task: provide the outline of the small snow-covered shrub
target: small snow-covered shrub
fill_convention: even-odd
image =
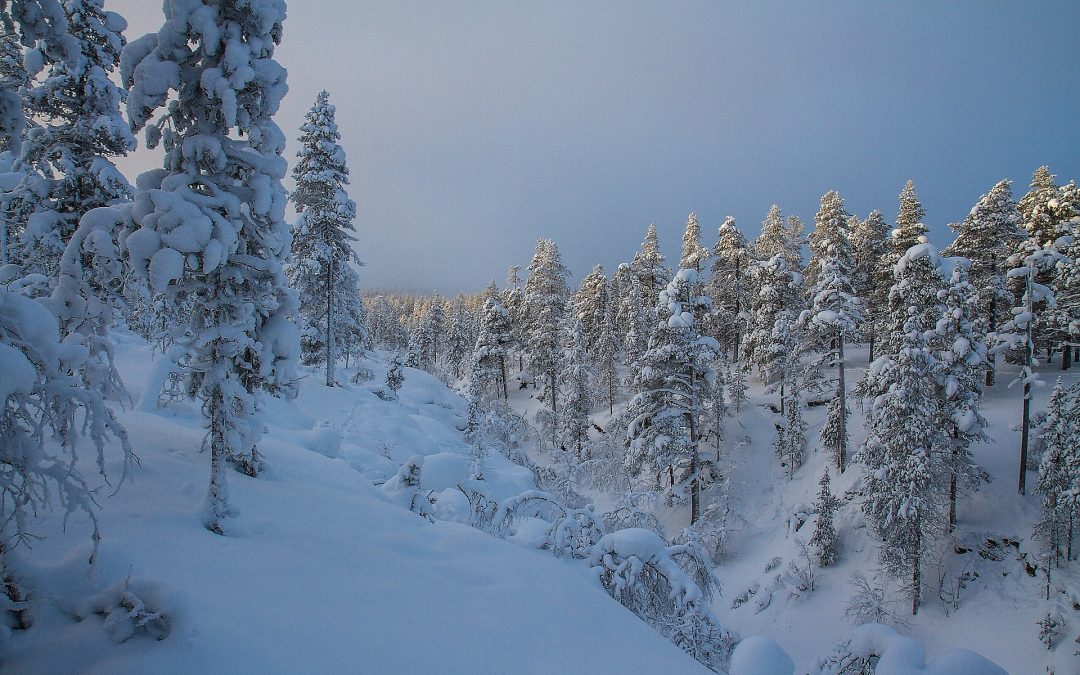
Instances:
[[[875,672],[902,673],[978,673],[982,675],[1005,675],[1006,671],[980,655],[963,649],[955,649],[927,663],[926,653],[921,644],[915,640],[898,634],[893,628],[880,624],[868,624],[856,627],[850,639],[839,644],[829,656],[818,661],[811,671],[812,675],[868,675]]]
[[[866,624],[877,623],[891,625],[897,625],[901,623],[896,615],[892,610],[883,585],[877,580],[872,581],[859,571],[850,574],[849,581],[853,589],[853,595],[849,599],[843,615],[856,626]]]
[[[713,670],[722,671],[726,668],[738,637],[720,625],[707,604],[717,586],[707,559],[695,547],[684,545],[669,546],[654,533],[643,529],[626,529],[604,536],[594,547],[590,561],[604,588],[617,600],[694,658]]]
[[[1060,639],[1064,632],[1065,620],[1063,616],[1059,613],[1048,612],[1043,619],[1036,621],[1036,625],[1039,626],[1039,638],[1043,645],[1049,650],[1054,648]]]
[[[517,522],[524,518],[537,518],[549,523],[540,542],[540,549],[550,550],[557,556],[567,555],[577,558],[588,558],[591,554],[593,545],[604,535],[603,522],[596,519],[591,506],[583,508],[570,508],[561,503],[551,494],[536,490],[531,490],[504,501],[498,508],[492,520],[492,532],[498,536],[503,536],[512,529]]]
[[[603,520],[608,531],[616,531],[631,528],[640,528],[649,530],[664,538],[665,534],[663,525],[653,514],[635,507],[631,501],[627,500],[613,511],[602,514]]]
[[[373,371],[365,365],[359,364],[356,369],[351,379],[352,383],[361,384],[371,381],[374,377]]]
[[[399,468],[396,474],[382,485],[382,490],[387,494],[395,498],[404,506],[433,522],[430,500],[427,494],[422,494],[421,481],[421,474],[424,461],[423,456],[414,456]]]
[[[80,619],[95,613],[104,616],[104,629],[113,642],[122,643],[138,634],[146,635],[160,641],[166,638],[171,630],[171,620],[164,610],[160,590],[149,584],[132,580],[130,576],[86,601],[77,613]]]

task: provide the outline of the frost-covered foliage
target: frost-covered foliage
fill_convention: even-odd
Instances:
[[[1002,180],[983,196],[961,223],[949,225],[956,233],[955,240],[942,252],[944,256],[964,258],[969,261],[968,275],[972,286],[978,290],[979,301],[973,308],[977,331],[983,334],[997,331],[1012,304],[1012,296],[1006,285],[1007,260],[1020,241],[1019,216],[1016,203],[1011,194],[1010,181]],[[986,362],[985,384],[994,385],[995,367],[993,359]]]
[[[851,272],[851,279],[855,294],[864,303],[863,324],[859,331],[866,337],[870,347],[870,361],[875,357],[874,347],[877,329],[888,303],[888,293],[893,283],[892,269],[878,265],[882,257],[887,253],[889,229],[880,210],[874,210],[864,219],[860,219],[853,215],[849,218],[848,227],[854,259],[854,268]]]
[[[557,396],[561,346],[559,339],[559,326],[562,319],[569,294],[566,282],[568,274],[554,241],[541,238],[537,243],[535,253],[528,268],[529,276],[525,285],[524,308],[526,325],[526,337],[529,366],[538,388],[537,398],[549,401],[551,412],[557,412]]]
[[[619,340],[615,333],[615,308],[613,302],[609,302],[606,307],[604,319],[600,327],[600,332],[594,353],[593,361],[595,366],[594,385],[598,403],[606,404],[610,414],[614,414],[614,406],[621,392],[620,380],[618,372],[619,358],[618,360]]]
[[[164,168],[140,175],[132,215],[138,227],[125,241],[135,272],[172,303],[195,299],[182,345],[191,352],[190,368],[199,385],[211,458],[210,483],[204,509],[204,523],[209,530],[222,534],[222,520],[235,512],[228,502],[224,465],[230,461],[254,476],[262,460],[255,447],[264,428],[258,414],[257,392],[290,390],[300,341],[293,321],[298,307],[295,293],[288,288],[282,265],[289,251],[290,233],[283,216],[287,198],[280,180],[285,176],[284,137],[272,118],[286,92],[285,71],[273,58],[275,46],[281,39],[285,8],[283,0],[179,0],[165,4],[165,22],[160,30],[129,43],[121,57],[122,80],[129,89],[128,113],[134,129],[146,128],[149,146],[165,145]]]
[[[95,496],[99,488],[92,487],[76,466],[78,440],[86,436],[96,450],[96,467],[105,480],[105,450],[110,437],[120,441],[124,470],[119,482],[126,480],[132,454],[126,435],[102,397],[109,384],[101,381],[95,388],[86,373],[100,372],[91,361],[96,357],[86,343],[76,339],[63,342],[58,317],[41,303],[25,297],[6,286],[0,286],[0,472],[0,555],[33,539],[32,519],[43,509],[57,504],[68,515],[84,512],[93,526],[94,556],[99,542]]]
[[[750,252],[745,238],[736,226],[734,218],[728,216],[718,230],[719,237],[713,248],[712,274],[708,287],[708,293],[713,300],[710,333],[719,341],[722,350],[730,353],[732,363],[741,360],[740,344],[745,328],[746,314],[750,309],[749,278]]]
[[[646,324],[646,312],[643,306],[643,301],[637,279],[629,279],[629,287],[620,308],[621,323],[625,326],[625,332],[623,336],[624,356],[623,361],[625,365],[634,366],[647,349],[648,342],[649,328]]]
[[[1040,430],[1043,452],[1035,491],[1043,495],[1042,516],[1035,531],[1045,539],[1049,558],[1058,561],[1063,551],[1068,561],[1072,554],[1073,531],[1080,516],[1080,422],[1076,419],[1080,413],[1080,385],[1064,388],[1059,378],[1050,396],[1045,417]]]
[[[780,254],[784,259],[787,269],[794,271],[802,270],[803,223],[796,217],[791,216],[785,224],[780,207],[774,204],[770,208],[766,217],[762,224],[761,233],[752,246],[752,253],[754,258],[759,261],[766,261]]]
[[[782,421],[778,424],[774,448],[789,478],[793,478],[796,471],[801,467],[805,460],[806,432],[808,426],[802,415],[803,401],[800,392],[803,388],[793,359],[787,358],[784,363],[778,382],[780,390]],[[790,339],[776,344],[785,344],[790,355],[795,352],[794,340]]]
[[[172,628],[172,619],[163,607],[164,602],[159,589],[153,584],[129,577],[81,603],[76,615],[81,619],[94,614],[103,616],[105,632],[113,642],[122,643],[137,635],[145,635],[159,641],[168,637]]]
[[[399,353],[395,352],[391,358],[388,366],[385,381],[386,386],[396,398],[398,392],[405,381],[403,361]]]
[[[718,586],[710,571],[711,566],[707,559],[696,547],[687,544],[667,546],[661,538],[649,530],[630,528],[605,535],[593,548],[590,561],[602,584],[609,594],[686,652],[711,669],[718,671],[725,670],[738,637],[719,624],[708,603]]]
[[[15,167],[23,178],[5,198],[12,221],[8,226],[22,235],[21,258],[25,271],[55,278],[63,249],[77,227],[82,213],[131,198],[131,187],[109,158],[134,150],[135,141],[119,110],[123,94],[109,77],[119,64],[126,21],[118,14],[103,9],[101,0],[65,0],[63,7],[67,27],[62,50],[47,39],[34,43],[24,58],[30,75],[23,98],[25,113],[34,122],[25,129]]]
[[[607,280],[602,265],[596,265],[590,273],[583,279],[580,287],[574,297],[573,313],[581,323],[585,334],[588,348],[593,351],[599,342],[602,326],[611,301],[609,294]]]
[[[484,399],[498,397],[505,401],[508,396],[507,369],[507,358],[512,336],[511,324],[509,312],[502,306],[497,292],[489,292],[483,308],[470,368],[470,379],[478,379],[481,394]]]
[[[817,515],[813,534],[809,544],[813,551],[817,562],[820,566],[825,567],[833,564],[836,558],[838,542],[834,521],[836,511],[840,504],[839,500],[831,492],[829,473],[826,469],[819,484],[820,488],[815,505]]]
[[[594,515],[591,504],[581,508],[569,508],[553,495],[539,490],[530,490],[501,502],[492,519],[492,532],[498,536],[510,532],[519,520],[529,518],[542,520],[548,523],[538,543],[538,548],[551,551],[557,556],[567,556],[575,558],[588,558],[592,555],[593,547],[604,535],[604,524]]]
[[[291,255],[286,271],[291,286],[300,292],[300,317],[306,330],[301,341],[304,364],[325,366],[325,385],[334,387],[334,366],[344,351],[343,338],[360,313],[355,307],[361,302],[355,274],[348,265],[359,260],[352,246],[356,205],[347,195],[348,171],[344,149],[339,145],[340,135],[335,118],[335,107],[329,101],[329,92],[322,91],[305,117],[299,140],[301,145],[292,174],[297,186],[290,196],[298,215],[293,231]]]
[[[699,287],[697,271],[681,268],[659,297],[656,313],[661,317],[634,379],[634,394],[628,405],[629,421],[626,434],[629,441],[626,463],[631,475],[637,476],[647,469],[654,471],[668,470],[670,488],[675,488],[674,469],[680,465],[688,465],[691,496],[691,524],[699,517],[698,445],[700,434],[698,428],[710,376],[710,364],[718,348],[715,340],[702,334],[694,313],[696,307],[707,306],[707,298],[693,295],[692,288]]]
[[[874,672],[883,675],[893,674],[957,675],[1006,675],[1006,671],[984,657],[964,649],[954,649],[928,662],[925,650],[920,643],[909,637],[902,636],[893,629],[880,623],[868,623],[855,628],[851,638],[837,645],[832,654],[816,663],[811,675],[869,675]]]
[[[1059,613],[1048,612],[1042,619],[1035,622],[1039,629],[1039,640],[1048,650],[1053,648],[1063,635],[1065,623],[1064,617]]]

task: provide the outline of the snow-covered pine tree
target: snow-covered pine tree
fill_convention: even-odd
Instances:
[[[323,89],[317,96],[300,129],[300,146],[292,173],[296,186],[290,197],[299,215],[293,227],[292,252],[286,271],[291,286],[300,292],[300,317],[305,329],[301,343],[304,364],[324,366],[326,387],[335,386],[334,367],[343,354],[343,341],[338,333],[351,314],[358,314],[351,305],[361,302],[355,276],[345,273],[350,263],[360,263],[352,247],[356,207],[344,188],[349,182],[344,149],[339,144],[341,136],[336,123],[336,107],[329,102],[329,93]],[[352,288],[339,288],[350,282]]]
[[[777,370],[777,380],[774,385],[779,388],[782,421],[777,426],[775,449],[789,478],[793,478],[795,473],[803,464],[805,457],[806,435],[807,425],[802,415],[803,405],[797,355],[797,333],[794,325],[782,317],[777,321],[773,337],[773,346],[779,351],[773,365]]]
[[[847,229],[848,215],[838,192],[832,191],[822,196],[820,209],[815,218],[816,227],[810,237],[811,257],[807,272],[815,279],[808,293],[811,306],[800,315],[799,322],[806,335],[800,350],[819,353],[810,370],[816,375],[822,365],[837,366],[836,390],[821,436],[824,447],[832,452],[839,472],[846,470],[848,437],[845,344],[857,338],[859,325],[863,322],[861,301],[855,295],[852,281],[848,274],[856,265]]]
[[[701,231],[695,213],[691,212],[688,217],[682,241],[682,250],[679,267],[683,269],[693,269],[699,273],[703,272],[704,265],[711,252],[701,245]]]
[[[942,462],[949,447],[946,431],[942,426],[938,379],[942,368],[932,354],[928,339],[941,312],[936,296],[943,283],[938,255],[932,246],[924,242],[908,250],[895,266],[896,282],[889,297],[893,313],[888,344],[896,344],[895,349],[876,358],[855,391],[872,402],[865,410],[867,435],[854,458],[864,466],[865,496],[862,509],[871,532],[880,543],[879,557],[886,570],[898,577],[907,576],[913,615],[917,612],[921,595],[923,561],[932,542],[945,532],[947,503],[942,477],[948,473]]]
[[[23,100],[26,113],[34,123],[25,129],[15,167],[24,177],[7,197],[10,229],[21,234],[21,263],[26,273],[40,273],[55,279],[62,254],[83,213],[131,198],[131,186],[109,159],[135,149],[135,141],[119,110],[122,94],[109,76],[119,63],[126,21],[117,13],[103,11],[101,0],[68,0],[63,3],[66,26],[65,48],[56,51],[48,41],[39,41],[30,49],[25,62],[31,66]],[[115,289],[95,289],[99,295],[112,294]]]
[[[647,234],[640,251],[636,252],[630,264],[630,270],[639,282],[643,302],[650,307],[655,300],[656,295],[666,284],[670,274],[664,264],[665,258],[660,251],[656,225],[651,223],[647,229]]]
[[[1062,358],[1061,369],[1068,370],[1080,352],[1080,231],[1074,231],[1071,242],[1062,250],[1063,258],[1058,263],[1057,273],[1054,278],[1052,288],[1055,298],[1056,306],[1052,311],[1052,325],[1062,339]],[[1074,224],[1075,229],[1080,230],[1080,225]]]
[[[228,500],[225,465],[229,460],[247,473],[256,474],[261,460],[256,445],[264,427],[257,412],[259,391],[291,391],[300,342],[293,320],[297,312],[297,294],[288,288],[282,265],[288,253],[290,233],[283,216],[287,200],[281,181],[288,167],[282,155],[286,139],[272,119],[286,91],[285,70],[272,57],[281,37],[286,8],[281,0],[196,0],[164,5],[165,22],[161,30],[129,43],[122,55],[122,80],[129,89],[128,111],[134,130],[146,127],[149,146],[164,141],[164,169],[142,174],[131,213],[139,228],[125,240],[136,273],[148,277],[151,287],[175,302],[191,296],[196,300],[183,343],[190,354],[190,370],[198,377],[211,463],[210,481],[204,508],[204,526],[222,535],[222,519],[235,513]],[[156,111],[167,104],[165,112],[153,120]]]
[[[720,459],[720,449],[723,438],[726,419],[729,413],[727,402],[727,384],[725,380],[725,373],[731,369],[721,352],[714,361],[712,369],[713,377],[708,388],[702,427],[707,441],[711,439],[716,450],[717,463]]]
[[[720,343],[722,349],[730,353],[730,361],[735,362],[741,360],[740,345],[745,323],[744,315],[750,308],[749,281],[750,252],[746,240],[736,226],[734,218],[728,216],[718,230],[719,237],[713,249],[712,277],[709,282],[708,291],[715,304],[711,319],[711,333]]]
[[[557,413],[558,374],[560,370],[561,346],[559,339],[559,327],[569,295],[567,284],[568,273],[554,241],[545,239],[539,239],[533,259],[527,269],[529,273],[525,288],[524,309],[527,326],[526,342],[530,369],[538,390],[538,399],[548,399],[552,413]]]
[[[405,379],[403,368],[404,364],[399,352],[395,352],[391,358],[388,366],[385,381],[387,388],[391,391],[393,396],[397,399],[397,393],[404,383]]]
[[[1014,300],[1006,285],[1007,260],[1020,242],[1019,215],[1010,188],[1010,181],[1002,180],[980,199],[961,223],[949,225],[957,233],[954,241],[941,252],[946,256],[966,258],[970,263],[968,274],[972,285],[979,290],[979,301],[974,308],[974,318],[978,323],[976,330],[984,334],[998,330]],[[987,386],[994,385],[996,372],[995,358],[991,355],[986,362],[984,381]]]
[[[725,375],[725,379],[728,383],[728,397],[737,414],[742,408],[748,401],[748,387],[746,379],[746,366],[740,362],[733,365],[729,363],[729,368]]]
[[[888,305],[888,294],[893,282],[892,269],[878,264],[888,249],[889,229],[880,210],[873,210],[865,220],[852,216],[848,227],[855,260],[855,267],[852,273],[852,281],[856,294],[864,303],[863,324],[859,330],[867,340],[869,347],[869,361],[873,361],[876,355],[877,334]]]
[[[634,285],[633,276],[628,263],[620,263],[611,278],[611,286],[609,292],[609,301],[615,308],[615,322],[614,326],[615,332],[619,339],[620,346],[622,346],[625,336],[629,330],[624,313],[628,295]]]
[[[562,447],[571,452],[579,463],[590,458],[589,442],[590,417],[594,396],[591,384],[595,374],[588,352],[587,340],[582,322],[574,316],[573,307],[568,307],[565,313],[561,333],[565,345],[563,363],[560,379],[562,386],[560,390],[561,410],[558,419],[560,427],[560,440]]]
[[[680,269],[659,297],[657,312],[663,319],[658,325],[634,378],[635,394],[629,402],[627,437],[629,444],[626,465],[632,476],[638,476],[647,467],[655,471],[667,470],[671,489],[675,488],[675,467],[688,465],[688,474],[685,479],[690,484],[691,524],[700,516],[699,500],[698,459],[699,424],[710,375],[710,363],[719,347],[715,340],[701,334],[693,309],[705,303],[707,299],[693,296],[691,290],[700,284],[696,270]]]
[[[814,530],[809,544],[815,555],[818,564],[822,567],[832,565],[836,560],[838,541],[834,523],[835,513],[841,502],[831,492],[829,472],[826,468],[819,483],[820,489],[814,506],[817,513]]]
[[[590,273],[584,278],[578,291],[575,295],[574,312],[576,316],[581,322],[586,337],[587,345],[590,350],[595,349],[600,337],[601,329],[610,299],[608,289],[607,279],[602,265],[596,265]]]
[[[419,332],[420,364],[422,368],[432,373],[436,372],[436,367],[438,360],[440,338],[445,330],[445,319],[444,300],[437,291],[430,300],[420,319]]]
[[[938,301],[943,305],[943,312],[935,327],[935,334],[931,341],[931,348],[941,367],[939,391],[940,425],[947,430],[949,447],[943,460],[949,474],[949,530],[955,526],[958,485],[972,490],[977,489],[985,474],[973,461],[970,446],[972,442],[986,440],[984,432],[987,422],[980,412],[981,387],[980,382],[985,368],[987,348],[981,326],[975,318],[981,300],[974,287],[969,281],[966,260],[956,259],[947,287],[939,291]]]
[[[765,261],[785,252],[786,247],[787,233],[780,207],[774,203],[770,208],[765,219],[762,223],[760,234],[754,242],[751,248],[752,257],[759,261]]]
[[[486,396],[508,399],[507,367],[506,363],[512,338],[509,312],[501,305],[499,294],[492,283],[488,287],[487,295],[480,321],[480,326],[472,356],[470,370],[470,382],[479,381],[479,391]]]
[[[914,183],[908,180],[899,196],[899,207],[896,225],[887,241],[887,250],[878,263],[877,277],[880,288],[888,288],[887,297],[891,295],[891,287],[894,282],[896,265],[909,249],[925,240],[927,229],[922,220],[925,212],[915,193]],[[884,323],[876,329],[878,339],[885,341],[891,332],[887,326],[894,324],[896,316],[890,304],[888,311],[878,314]],[[878,345],[875,340],[875,353],[887,354],[894,353],[897,347],[896,343],[885,343]],[[934,321],[927,321],[927,325],[932,326]],[[900,314],[901,321],[907,315]],[[934,313],[933,320],[938,317]]]
[[[609,411],[609,415],[613,413],[613,406],[619,395],[620,387],[618,372],[618,349],[619,341],[615,333],[614,321],[615,313],[614,303],[610,301],[607,304],[603,323],[601,324],[599,337],[595,350],[596,378],[596,384],[595,388],[600,402],[607,404]]]
[[[642,300],[637,279],[631,279],[630,288],[619,311],[626,329],[624,336],[624,365],[633,366],[644,353],[647,348],[649,331],[646,325],[646,316],[642,304]]]
[[[1048,400],[1046,415],[1039,431],[1044,450],[1040,464],[1036,492],[1043,495],[1042,516],[1035,529],[1046,541],[1048,556],[1058,563],[1064,547],[1067,561],[1072,557],[1073,530],[1080,513],[1077,509],[1080,496],[1080,427],[1076,420],[1080,407],[1080,389],[1077,385],[1065,390],[1059,377]]]
[[[451,303],[448,326],[445,342],[445,364],[447,372],[451,378],[459,379],[463,376],[466,363],[471,352],[471,348],[475,341],[469,341],[470,334],[469,325],[471,319],[465,304],[465,297],[459,293]],[[506,309],[510,315],[510,309]],[[509,296],[504,294],[504,298]]]
[[[782,253],[778,253],[767,261],[756,263],[752,268],[753,284],[757,292],[752,300],[750,324],[745,343],[745,351],[748,362],[756,368],[763,382],[770,384],[776,380],[778,375],[777,360],[784,355],[783,347],[774,342],[774,333],[778,322],[784,323],[786,327],[794,328],[798,315],[799,297],[801,293],[802,275],[790,269]]]
[[[790,270],[803,272],[803,249],[806,244],[805,225],[798,216],[789,215],[784,230],[784,255]]]

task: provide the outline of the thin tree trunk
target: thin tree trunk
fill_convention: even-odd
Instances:
[[[1030,419],[1030,407],[1031,389],[1030,378],[1026,378],[1023,391],[1023,401],[1020,456],[1018,486],[1018,491],[1020,495],[1026,494],[1026,480]],[[1030,262],[1026,283],[1026,310],[1028,315],[1024,361],[1025,372],[1031,368],[1033,344],[1032,339],[1033,310],[1032,293],[1032,280],[1033,272]]]
[[[846,468],[847,440],[847,431],[846,424],[847,414],[844,343],[843,336],[839,334],[838,339],[838,390],[837,395],[840,401],[840,433],[838,453],[838,469],[842,474]]]
[[[1067,370],[1071,367],[1072,361],[1072,348],[1067,345],[1063,345],[1061,352],[1062,357],[1061,360],[1061,370]]]
[[[500,356],[499,359],[502,395],[503,401],[508,401],[508,392],[507,375],[504,356]]]
[[[700,490],[698,477],[699,461],[696,416],[693,411],[698,406],[690,405],[691,411],[688,417],[691,454],[691,507],[690,524],[694,525],[700,517]],[[693,373],[691,373],[690,384],[690,391],[693,392],[695,386]]]
[[[988,368],[985,373],[984,380],[985,386],[993,386],[996,379],[996,354],[988,354]],[[990,325],[987,330],[996,330],[997,320],[997,301],[996,297],[991,297],[989,308],[989,317]]]
[[[875,339],[875,333],[872,328],[869,334],[868,344],[869,348],[869,356],[868,361],[872,363],[874,359]]]
[[[333,264],[329,264],[327,271],[325,293],[326,291],[326,356],[325,383],[327,387],[334,387],[333,356],[333,316],[332,309],[333,305],[332,301],[333,297]]]
[[[912,616],[917,615],[920,603],[921,589],[921,543],[922,535],[921,531],[916,531],[915,536],[915,549],[916,553],[913,557],[912,574]]]

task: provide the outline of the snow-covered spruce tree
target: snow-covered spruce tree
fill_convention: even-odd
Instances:
[[[980,412],[981,380],[985,367],[987,350],[981,326],[975,319],[980,299],[968,278],[966,259],[956,259],[947,287],[939,291],[938,299],[943,306],[943,312],[935,327],[935,333],[931,340],[931,348],[941,367],[939,391],[940,423],[947,431],[950,446],[944,461],[949,473],[949,530],[955,526],[958,486],[975,490],[986,475],[973,461],[970,446],[972,442],[986,440],[984,430],[988,423]]]
[[[629,328],[624,315],[624,309],[627,297],[634,285],[634,279],[628,263],[620,263],[611,278],[611,283],[609,291],[609,301],[615,308],[615,331],[620,340],[620,346]]]
[[[164,141],[164,169],[142,174],[132,213],[139,228],[125,241],[136,273],[147,276],[153,289],[175,303],[193,296],[193,309],[183,343],[190,354],[190,369],[198,378],[212,468],[202,521],[209,530],[222,535],[222,519],[235,513],[228,499],[225,464],[230,461],[247,474],[256,475],[261,461],[256,445],[264,427],[258,413],[258,393],[291,391],[299,348],[296,293],[288,288],[282,265],[289,251],[290,231],[283,217],[287,199],[281,181],[286,171],[284,136],[272,119],[286,91],[286,72],[273,58],[275,46],[281,39],[285,8],[281,0],[196,0],[166,4],[163,29],[130,43],[124,50],[121,69],[124,83],[129,89],[128,112],[134,129],[146,128],[149,146]],[[168,101],[167,109],[155,120],[152,116]]]
[[[445,329],[445,319],[444,300],[437,291],[431,299],[421,317],[419,328],[419,336],[421,356],[421,367],[430,372],[434,373],[438,359],[441,337]]]
[[[634,278],[630,283],[630,288],[620,308],[620,315],[624,317],[623,322],[626,327],[626,331],[624,335],[624,365],[632,366],[642,356],[647,348],[649,330],[646,326],[646,317],[639,288],[639,282]]]
[[[601,329],[610,299],[608,289],[607,279],[602,265],[596,265],[590,273],[583,279],[580,287],[574,297],[574,315],[581,321],[586,338],[587,345],[590,350],[595,349],[599,339]]]
[[[865,411],[867,436],[854,459],[864,466],[865,496],[862,509],[871,532],[880,544],[879,557],[885,569],[898,578],[907,576],[913,615],[918,610],[922,583],[922,564],[932,542],[944,533],[947,525],[945,492],[942,477],[948,473],[942,462],[949,447],[946,431],[941,424],[941,406],[937,382],[941,369],[927,342],[934,326],[927,321],[926,305],[936,306],[937,292],[942,284],[937,252],[926,243],[911,248],[896,265],[896,282],[889,301],[896,308],[890,338],[896,349],[875,359],[856,392],[872,400]]]
[[[892,269],[879,265],[881,258],[887,253],[889,229],[880,210],[874,210],[864,220],[852,215],[848,225],[855,263],[851,276],[855,294],[864,302],[863,322],[860,331],[869,344],[870,361],[874,361],[878,327],[883,319],[883,315],[888,305],[888,294],[893,282]]]
[[[405,379],[403,368],[404,364],[399,352],[395,352],[391,358],[388,366],[385,381],[386,387],[391,391],[393,396],[397,399],[397,393],[404,383]]]
[[[706,441],[711,439],[716,450],[717,463],[720,459],[720,449],[723,439],[725,423],[729,412],[726,393],[727,385],[724,375],[730,368],[722,354],[718,354],[712,366],[713,378],[709,384],[704,412],[702,418],[703,422],[702,426]]]
[[[588,353],[587,340],[581,321],[575,317],[572,308],[568,306],[561,330],[565,347],[560,380],[562,386],[560,390],[561,410],[559,417],[561,446],[572,453],[579,463],[590,458],[589,445],[590,414],[594,398],[592,383],[595,373]]]
[[[620,393],[620,383],[618,373],[618,367],[619,359],[618,355],[619,341],[615,333],[615,308],[613,302],[608,301],[603,322],[600,327],[600,333],[595,350],[595,390],[600,402],[606,404],[609,409],[609,414],[613,414],[613,406]]]
[[[790,269],[803,272],[803,249],[807,242],[805,235],[805,225],[798,216],[789,215],[784,230],[785,235],[784,246],[784,255]]]
[[[738,637],[721,625],[709,608],[709,600],[719,586],[711,572],[707,555],[697,547],[689,544],[669,546],[655,533],[641,528],[626,528],[604,536],[592,548],[590,563],[600,582],[610,595],[671,641],[707,667],[718,672],[726,671]]]
[[[890,289],[894,282],[895,266],[910,248],[926,240],[927,227],[921,222],[925,212],[915,193],[914,184],[909,179],[899,196],[899,207],[896,225],[887,241],[887,250],[878,263],[877,276],[879,280],[879,290],[884,287]],[[895,315],[890,304],[888,311],[877,313],[883,322],[882,326],[877,327],[878,338],[887,339],[888,328],[893,322]],[[879,344],[875,341],[875,354],[879,353],[883,354],[896,352],[896,343]],[[886,297],[892,292],[888,290]]]
[[[131,198],[131,187],[109,158],[134,150],[136,143],[120,112],[122,93],[109,77],[119,63],[126,21],[118,14],[103,10],[101,0],[65,0],[63,7],[67,25],[64,50],[54,50],[47,41],[38,42],[26,55],[30,79],[23,98],[26,114],[34,120],[23,137],[15,167],[25,171],[23,180],[10,196],[10,212],[19,219],[9,225],[23,236],[22,264],[26,273],[40,273],[55,279],[63,249],[77,227],[81,215],[91,210]],[[96,289],[100,296],[108,289]]]
[[[746,338],[745,349],[748,362],[756,368],[763,382],[772,383],[778,376],[776,360],[784,355],[783,348],[775,343],[774,334],[777,321],[794,328],[798,315],[799,297],[801,293],[802,275],[789,269],[787,262],[782,254],[777,254],[768,260],[754,265],[751,273],[757,293],[752,300],[752,309],[749,330]]]
[[[732,363],[741,360],[740,347],[745,322],[744,315],[750,308],[749,283],[750,252],[746,240],[736,226],[734,218],[728,216],[719,229],[719,237],[713,249],[712,277],[709,282],[708,292],[714,303],[711,321],[712,327],[711,334],[719,341],[721,348],[730,353]]]
[[[1063,258],[1057,263],[1057,272],[1052,283],[1052,288],[1055,298],[1056,306],[1052,311],[1051,322],[1055,331],[1059,334],[1062,340],[1062,357],[1061,368],[1065,370],[1070,368],[1080,350],[1080,231],[1074,231],[1071,242],[1062,251]],[[1080,230],[1080,224],[1074,224],[1074,229]]]
[[[292,252],[286,271],[291,286],[300,292],[300,316],[306,329],[301,343],[304,364],[324,366],[326,387],[335,386],[334,369],[343,352],[343,341],[337,332],[358,313],[353,305],[361,302],[355,274],[347,275],[345,268],[360,261],[352,247],[356,207],[344,188],[349,182],[344,149],[338,144],[341,138],[335,118],[336,108],[329,101],[329,92],[320,91],[300,128],[300,147],[292,174],[297,186],[290,196],[299,217],[293,227]]]
[[[765,219],[762,223],[760,234],[752,245],[752,256],[759,261],[769,260],[776,255],[784,253],[786,249],[787,234],[780,206],[774,204],[770,208]]]
[[[489,287],[480,322],[479,332],[472,355],[469,373],[471,383],[479,378],[480,390],[486,397],[508,399],[507,359],[512,338],[509,312],[500,304],[498,291],[491,291]]]
[[[462,294],[458,294],[452,302],[451,306],[445,343],[445,357],[444,361],[447,372],[452,378],[460,379],[462,375],[474,342],[469,340],[470,335],[469,324],[471,320]]]
[[[630,264],[630,270],[636,278],[640,284],[640,290],[643,302],[650,305],[654,302],[657,294],[665,285],[671,276],[664,264],[666,259],[660,251],[656,225],[649,224],[645,240],[641,245],[641,250],[635,253]]]
[[[972,285],[979,290],[979,301],[974,308],[974,318],[978,323],[977,330],[984,334],[998,330],[1014,300],[1006,285],[1007,260],[1020,241],[1019,216],[1010,188],[1010,181],[1002,180],[983,196],[961,223],[949,225],[957,233],[954,241],[942,251],[944,256],[966,258],[970,263],[968,273]],[[996,372],[995,360],[992,356],[987,360],[984,378],[986,386],[994,385]]]
[[[779,350],[783,349],[783,355],[774,362],[779,371],[776,384],[779,388],[782,420],[777,426],[777,435],[775,443],[775,450],[789,478],[793,478],[795,473],[802,465],[805,459],[806,433],[807,425],[802,416],[803,405],[797,355],[797,333],[784,320],[778,320],[773,344]]]
[[[837,366],[836,390],[821,437],[824,447],[832,452],[839,472],[846,470],[848,437],[847,428],[847,405],[845,343],[856,339],[863,319],[861,302],[855,295],[852,281],[848,274],[856,265],[847,229],[848,216],[839,193],[832,191],[822,197],[820,209],[815,219],[816,227],[810,238],[811,257],[808,272],[814,280],[809,290],[810,307],[802,312],[798,321],[805,334],[801,350],[819,353],[811,369],[815,376],[821,366]]]
[[[559,339],[559,326],[562,319],[569,294],[566,281],[568,274],[554,241],[541,239],[537,244],[534,256],[527,269],[529,273],[525,288],[524,308],[527,325],[527,348],[530,369],[539,390],[537,396],[540,400],[547,399],[552,413],[557,413],[558,376],[561,356],[561,345]]]
[[[1064,548],[1067,562],[1072,556],[1073,530],[1080,512],[1080,428],[1076,419],[1080,406],[1080,390],[1076,385],[1066,390],[1058,377],[1047,406],[1047,413],[1040,430],[1044,451],[1040,464],[1036,492],[1043,495],[1042,516],[1034,529],[1046,542],[1048,557],[1058,563]]]
[[[693,269],[700,274],[704,271],[705,262],[710,253],[709,249],[701,246],[701,231],[695,213],[691,212],[688,217],[682,241],[682,249],[679,266],[683,269]]]
[[[734,408],[736,413],[740,412],[742,408],[748,401],[748,387],[746,379],[746,368],[743,364],[739,363],[732,365],[729,362],[729,368],[725,375],[725,379],[728,383],[728,394],[731,404]]]
[[[840,504],[839,500],[834,496],[831,490],[829,473],[826,468],[819,483],[820,489],[814,506],[817,513],[814,530],[809,544],[815,555],[817,563],[823,567],[833,564],[836,559],[838,540],[834,523],[835,513]]]
[[[697,272],[681,268],[659,297],[657,312],[662,318],[655,331],[634,378],[633,388],[636,393],[629,401],[627,438],[630,443],[625,463],[632,476],[637,476],[647,468],[658,472],[666,469],[671,489],[676,485],[675,468],[689,465],[686,480],[690,484],[691,525],[699,518],[699,423],[710,376],[710,363],[718,349],[717,341],[701,334],[693,309],[707,303],[707,298],[692,296],[692,289],[699,286]]]

